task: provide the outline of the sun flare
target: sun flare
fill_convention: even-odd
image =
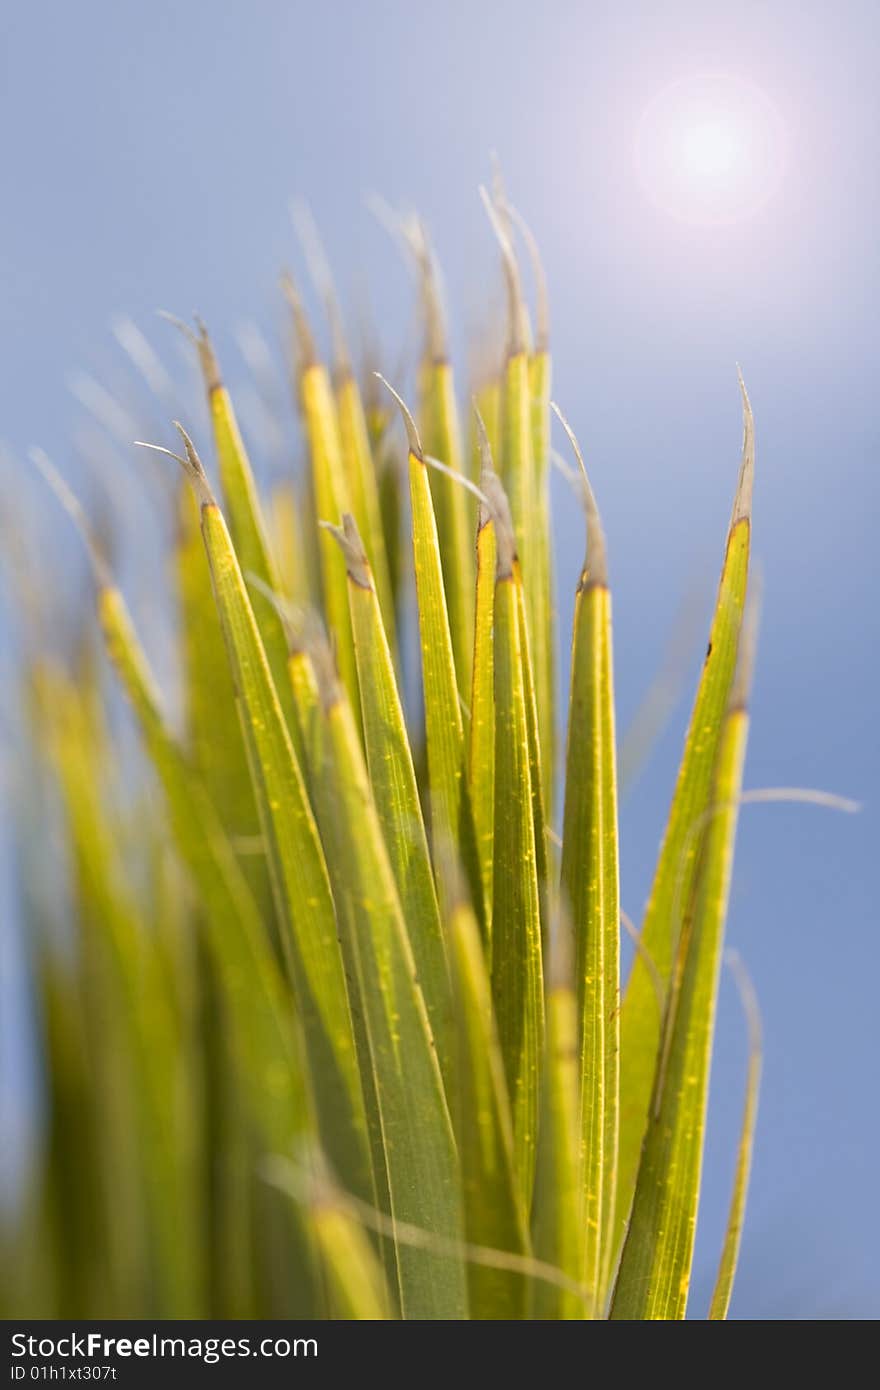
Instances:
[[[723,178],[733,173],[744,154],[741,132],[737,128],[718,121],[708,121],[686,129],[682,138],[682,157],[687,170],[697,178]]]
[[[745,79],[717,75],[684,79],[661,90],[644,109],[636,134],[636,164],[641,184],[653,204],[681,221],[702,226],[740,221],[758,211],[773,194],[782,177],[785,160],[785,138],[781,117],[765,93]]]

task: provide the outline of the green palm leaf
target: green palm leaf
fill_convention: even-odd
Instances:
[[[746,702],[750,676],[750,645],[744,641],[722,728],[699,861],[681,927],[665,1013],[663,1041],[629,1228],[625,1239],[612,1307],[613,1318],[681,1319],[686,1313],[700,1188],[707,1099],[718,982],[748,725]]]
[[[325,775],[331,780],[337,811],[333,848],[335,873],[345,896],[351,949],[379,1111],[392,1225],[399,1220],[451,1241],[461,1238],[462,1220],[458,1166],[448,1109],[426,1007],[415,973],[415,962],[350,707],[333,672],[328,652],[318,662],[326,742]],[[395,1241],[401,1311],[408,1318],[457,1318],[465,1316],[468,1295],[462,1261]]]
[[[665,987],[669,980],[675,952],[680,907],[691,899],[702,843],[694,828],[702,825],[712,797],[712,783],[734,672],[738,639],[746,597],[751,529],[751,503],[754,467],[754,426],[748,398],[741,382],[744,417],[742,460],[705,664],[702,671],[669,816],[642,929],[642,942]],[[642,958],[636,958],[623,1000],[621,1023],[621,1078],[620,1155],[615,1224],[615,1243],[621,1242],[630,1210],[653,1084],[660,1031],[654,984]]]
[[[497,554],[494,611],[495,729],[495,788],[492,939],[492,987],[500,1042],[512,1107],[516,1171],[524,1209],[530,1208],[535,1162],[540,1072],[544,1041],[540,888],[533,811],[521,606],[518,596],[513,529],[504,495],[497,481],[492,500],[495,519]]]
[[[450,843],[456,846],[466,872],[473,901],[482,916],[479,867],[468,787],[465,739],[435,516],[427,465],[415,424],[402,399],[388,386],[399,405],[407,431],[409,484],[412,515],[413,551],[421,649],[430,797],[431,831],[435,857],[444,855]]]
[[[342,529],[332,528],[345,556],[349,583],[349,600],[361,696],[366,756],[373,798],[395,879],[444,1075],[449,1075],[452,1008],[449,975],[435,887],[410,747],[389,647],[372,574],[354,518],[345,513]]]
[[[468,903],[460,896],[455,900],[448,919],[447,934],[454,985],[457,1047],[456,1102],[453,1112],[460,1156],[467,1242],[471,1245],[523,1255],[529,1252],[523,1204],[514,1171],[513,1134],[509,1100],[495,1023],[490,982],[476,920]],[[468,1268],[471,1317],[481,1319],[516,1319],[526,1317],[528,1286],[521,1273],[470,1261]]]
[[[357,1193],[371,1195],[365,1113],[335,915],[327,871],[315,824],[243,579],[223,517],[210,492],[201,463],[187,434],[179,427],[186,455],[181,459],[201,503],[202,531],[236,689],[255,793],[270,864],[278,912],[285,929],[283,941],[300,1012],[313,1085],[313,1097],[328,1150],[344,1181]]]
[[[559,922],[552,950],[546,1001],[546,1040],[532,1226],[535,1257],[567,1275],[568,1284],[553,1284],[539,1279],[533,1282],[531,1316],[543,1320],[578,1320],[595,1313],[595,1292],[586,1288],[581,1296],[574,1290],[584,1282],[587,1226],[585,1217],[581,1127],[579,1097],[581,1087],[578,1041],[578,1017],[576,993],[572,986],[566,929]]]
[[[579,461],[587,532],[587,552],[575,601],[561,876],[564,909],[570,912],[575,944],[580,1070],[579,1086],[586,1230],[585,1281],[599,1302],[603,1291],[610,1254],[618,1148],[619,1040],[619,884],[616,761],[610,597],[604,533],[576,439],[559,414]]]

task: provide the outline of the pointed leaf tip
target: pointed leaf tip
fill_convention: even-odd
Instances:
[[[206,389],[209,395],[222,387],[222,377],[218,359],[204,322],[197,313],[194,317],[198,336],[197,343],[200,363],[204,378]]]
[[[174,459],[186,472],[196,492],[201,506],[217,505],[203,466],[190,437],[178,421],[172,421],[181,436],[184,446],[185,456],[180,455],[169,449],[146,441],[138,440],[133,441],[136,446],[146,448]]]
[[[186,430],[179,421],[175,420],[171,422],[179,434],[183,443],[186,457],[186,465],[193,476],[207,487],[207,478],[204,468],[191,438]]]
[[[481,491],[485,494],[486,490],[482,485],[485,478],[490,475],[494,477],[494,466],[490,442],[484,420],[477,403],[474,397],[472,404],[476,424],[478,448],[481,468]],[[492,517],[492,511],[489,497],[480,503],[479,520],[479,530],[484,527]]]
[[[209,395],[222,386],[222,377],[217,357],[204,322],[197,313],[193,315],[195,326],[195,330],[181,318],[161,309],[158,316],[177,328],[197,350],[206,388]]]
[[[497,474],[489,467],[484,467],[481,477],[481,490],[484,496],[490,519],[494,522],[496,537],[496,577],[500,579],[511,577],[517,557],[515,530],[508,498],[505,490]]]
[[[589,574],[588,583],[608,587],[607,547],[600,515],[579,444],[573,430],[556,402],[551,401],[550,405],[566,433],[580,468],[582,503],[585,513],[587,537],[587,562]]]
[[[343,378],[351,375],[352,366],[340,303],[330,263],[313,214],[308,203],[300,198],[291,198],[289,208],[292,222],[303,249],[310,277],[315,289],[323,302],[330,330],[334,368],[338,377]]]
[[[448,352],[446,324],[439,270],[425,222],[421,217],[414,217],[409,226],[402,224],[404,236],[409,244],[417,265],[421,283],[425,321],[427,350],[432,361],[436,364],[445,361]]]
[[[28,451],[28,457],[41,474],[61,506],[72,521],[84,544],[96,586],[100,589],[110,587],[112,582],[109,566],[100,546],[94,530],[79,499],[55,467],[44,450],[33,445]]]
[[[535,347],[538,353],[549,351],[550,327],[549,298],[547,278],[537,239],[528,223],[519,211],[506,197],[504,203],[506,213],[516,227],[523,239],[532,267],[532,271],[535,287]]]
[[[525,350],[524,307],[517,260],[508,232],[502,221],[497,208],[485,186],[479,185],[479,193],[501,251],[502,261],[508,293],[509,307],[510,355],[515,356]]]
[[[731,530],[741,521],[751,519],[755,458],[754,419],[750,402],[741,370],[737,367],[738,377],[742,400],[743,420],[743,436],[741,465],[730,525]]]
[[[318,354],[310,323],[306,314],[298,287],[291,273],[287,269],[281,275],[281,288],[290,308],[297,351],[299,355],[298,368],[301,373],[318,362]]]
[[[493,469],[493,462],[491,448],[487,429],[476,398],[472,397],[472,407],[476,422],[478,444],[482,468]]]
[[[412,258],[418,275],[426,328],[426,347],[429,358],[435,364],[444,362],[448,356],[446,320],[439,272],[426,225],[418,215],[406,215],[398,213],[379,195],[373,194],[368,197],[368,205],[373,214],[402,250]]]
[[[159,443],[150,443],[143,439],[135,439],[135,444],[140,449],[153,449],[153,453],[163,453],[181,465],[195,490],[201,506],[216,506],[214,494],[200,458],[196,451],[196,447],[178,420],[171,420],[172,424],[184,443],[184,457],[172,449],[166,449]]]
[[[491,446],[484,420],[475,400],[473,407],[477,430],[477,439],[481,464],[480,486],[477,490],[480,502],[480,529],[490,520],[495,523],[497,540],[500,547],[497,559],[497,573],[502,577],[510,574],[517,556],[516,549],[515,531],[508,497],[501,481],[494,469]]]
[[[425,461],[421,442],[415,422],[411,413],[402,398],[381,373],[377,371],[373,375],[390,393],[398,404],[406,430],[409,450],[412,454],[421,461]]]
[[[338,543],[343,553],[349,578],[361,588],[370,590],[374,588],[368,557],[353,515],[347,512],[342,514],[342,525],[338,526],[328,521],[321,521],[321,525]]]

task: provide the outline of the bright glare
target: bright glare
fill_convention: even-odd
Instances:
[[[705,122],[684,131],[682,142],[682,156],[688,170],[695,177],[717,178],[726,176],[733,172],[744,154],[743,142],[739,131],[734,127],[718,122]]]
[[[636,161],[641,183],[652,202],[679,220],[702,225],[730,223],[750,216],[766,203],[781,181],[785,159],[785,138],[780,116],[765,94],[750,82],[724,75],[709,75],[682,80],[660,91],[647,106],[639,123],[636,140]]]

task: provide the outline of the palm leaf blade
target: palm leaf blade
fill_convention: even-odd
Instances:
[[[664,1023],[664,1041],[637,1182],[631,1221],[624,1244],[612,1308],[612,1318],[683,1319],[686,1310],[699,1194],[717,989],[748,725],[744,701],[745,675],[734,683],[730,706],[723,724],[705,838],[690,903],[683,922]]]
[[[696,696],[675,792],[642,929],[642,942],[665,986],[672,968],[678,910],[691,896],[699,855],[699,833],[693,829],[701,825],[711,799],[713,774],[735,667],[737,646],[746,597],[750,543],[752,482],[754,467],[754,430],[750,406],[743,386],[744,433],[742,461],[706,660]],[[621,1128],[619,1172],[615,1222],[615,1243],[622,1240],[633,1196],[641,1146],[646,1124],[661,1030],[653,980],[641,956],[635,960],[623,1001],[621,1020]]]

